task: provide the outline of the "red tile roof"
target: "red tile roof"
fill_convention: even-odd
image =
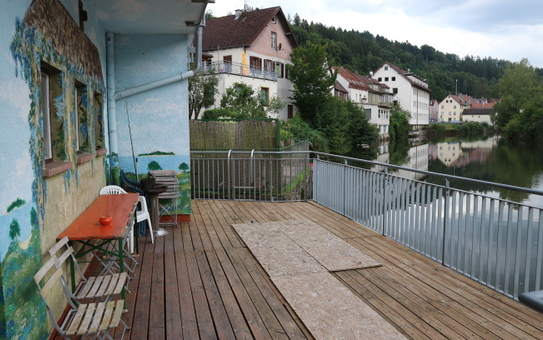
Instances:
[[[362,80],[359,75],[358,75],[354,73],[349,70],[342,67],[335,67],[333,68],[338,70],[338,75],[340,75],[349,82],[349,87],[352,88],[367,91],[371,90],[370,89]]]
[[[203,30],[203,51],[214,50],[218,48],[230,48],[246,46],[250,46],[270,21],[275,17],[282,24],[288,38],[294,47],[298,46],[291,29],[281,7],[272,7],[272,8],[243,12],[237,20],[234,15],[232,15],[208,20]]]

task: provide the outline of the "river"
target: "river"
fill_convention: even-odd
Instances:
[[[534,189],[543,191],[543,148],[529,148],[518,145],[513,145],[496,137],[472,141],[450,141],[413,145],[402,150],[394,150],[388,145],[380,145],[376,161],[404,166],[417,169],[493,182]],[[543,196],[529,194],[503,189],[495,189],[488,187],[452,181],[451,186],[461,189],[472,191],[537,207],[543,207]],[[400,172],[400,176],[440,183],[438,180],[422,176],[414,173]]]

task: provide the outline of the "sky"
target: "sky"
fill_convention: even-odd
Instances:
[[[419,47],[425,44],[429,45],[442,52],[455,54],[462,58],[468,56],[484,58],[489,57],[517,62],[526,57],[534,67],[543,68],[543,1],[537,0],[412,0],[310,0],[302,1],[286,0],[215,0],[216,4],[208,4],[207,9],[218,17],[234,13],[235,9],[242,9],[245,3],[254,8],[266,8],[280,6],[287,16],[299,15],[301,19],[348,30],[367,31],[374,35],[379,35],[393,41],[408,42]]]

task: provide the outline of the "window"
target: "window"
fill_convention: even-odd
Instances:
[[[393,94],[398,94],[398,88],[393,88]]]
[[[269,105],[269,88],[262,87],[260,93],[260,98],[262,105],[266,105],[265,106]]]
[[[391,77],[392,82],[393,81],[396,81],[396,77]]]
[[[57,69],[46,63],[42,63],[41,68],[41,111],[43,122],[44,160],[48,163],[54,161],[63,161],[67,158],[64,143],[64,119],[55,119],[55,117],[64,117],[64,113],[57,114],[58,108],[55,104],[55,99],[63,96],[62,77],[62,73]]]
[[[50,79],[48,74],[41,72],[41,114],[43,121],[43,131],[44,153],[44,157],[47,163],[53,159],[52,152],[52,143],[51,128],[50,105],[50,98],[49,89]]]
[[[277,50],[277,33],[275,32],[271,32],[271,48],[274,48],[272,49]]]
[[[290,104],[287,107],[287,114],[288,114],[287,118],[292,119],[290,118],[294,118],[294,106]]]
[[[387,70],[388,70],[388,66],[384,66],[384,69]]]
[[[87,108],[88,99],[87,92],[87,87],[82,83],[76,80],[74,85],[75,85],[74,97],[76,117],[75,124],[75,130],[77,131],[76,140],[76,149],[78,153],[89,152],[90,146],[89,132],[88,127],[90,123],[88,119]]]
[[[378,81],[381,82],[382,80],[382,78],[380,77],[378,77]]]
[[[226,55],[224,56],[223,57],[224,71],[228,73],[231,73],[232,71],[232,55]]]
[[[105,152],[104,146],[104,142],[103,119],[103,98],[101,93],[95,92],[94,95],[94,125],[95,149],[98,150],[104,150]]]
[[[388,81],[390,80],[388,79],[390,78],[386,77],[384,78],[385,82]]]
[[[275,24],[276,22],[276,16],[274,16],[271,21],[271,22]]]
[[[278,78],[284,78],[285,76],[284,72],[285,66],[283,63],[276,62],[275,67],[275,71]]]

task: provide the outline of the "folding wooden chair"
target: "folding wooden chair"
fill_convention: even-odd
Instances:
[[[108,301],[112,296],[121,294],[123,287],[127,284],[128,278],[127,273],[116,273],[109,275],[102,275],[85,278],[80,268],[75,259],[73,247],[68,243],[69,241],[67,237],[65,237],[58,241],[49,251],[51,257],[57,258],[56,267],[61,268],[70,259],[74,265],[74,271],[78,274],[76,280],[80,281],[76,284],[76,290],[72,293],[74,298],[79,301],[89,299],[99,298],[103,300]],[[60,255],[56,255],[60,252]]]
[[[35,275],[34,279],[37,285],[41,295],[45,302],[48,315],[59,334],[65,339],[69,340],[70,336],[77,335],[84,339],[89,335],[94,339],[113,339],[108,332],[122,324],[124,327],[122,335],[123,339],[128,326],[121,318],[123,312],[125,301],[122,300],[83,304],[79,303],[72,298],[70,291],[63,274],[62,266],[57,267],[58,259],[54,256],[49,259]],[[61,306],[66,303],[69,307],[68,313],[61,321],[62,310],[55,312],[54,306],[59,306],[58,301],[59,296],[63,297]]]

